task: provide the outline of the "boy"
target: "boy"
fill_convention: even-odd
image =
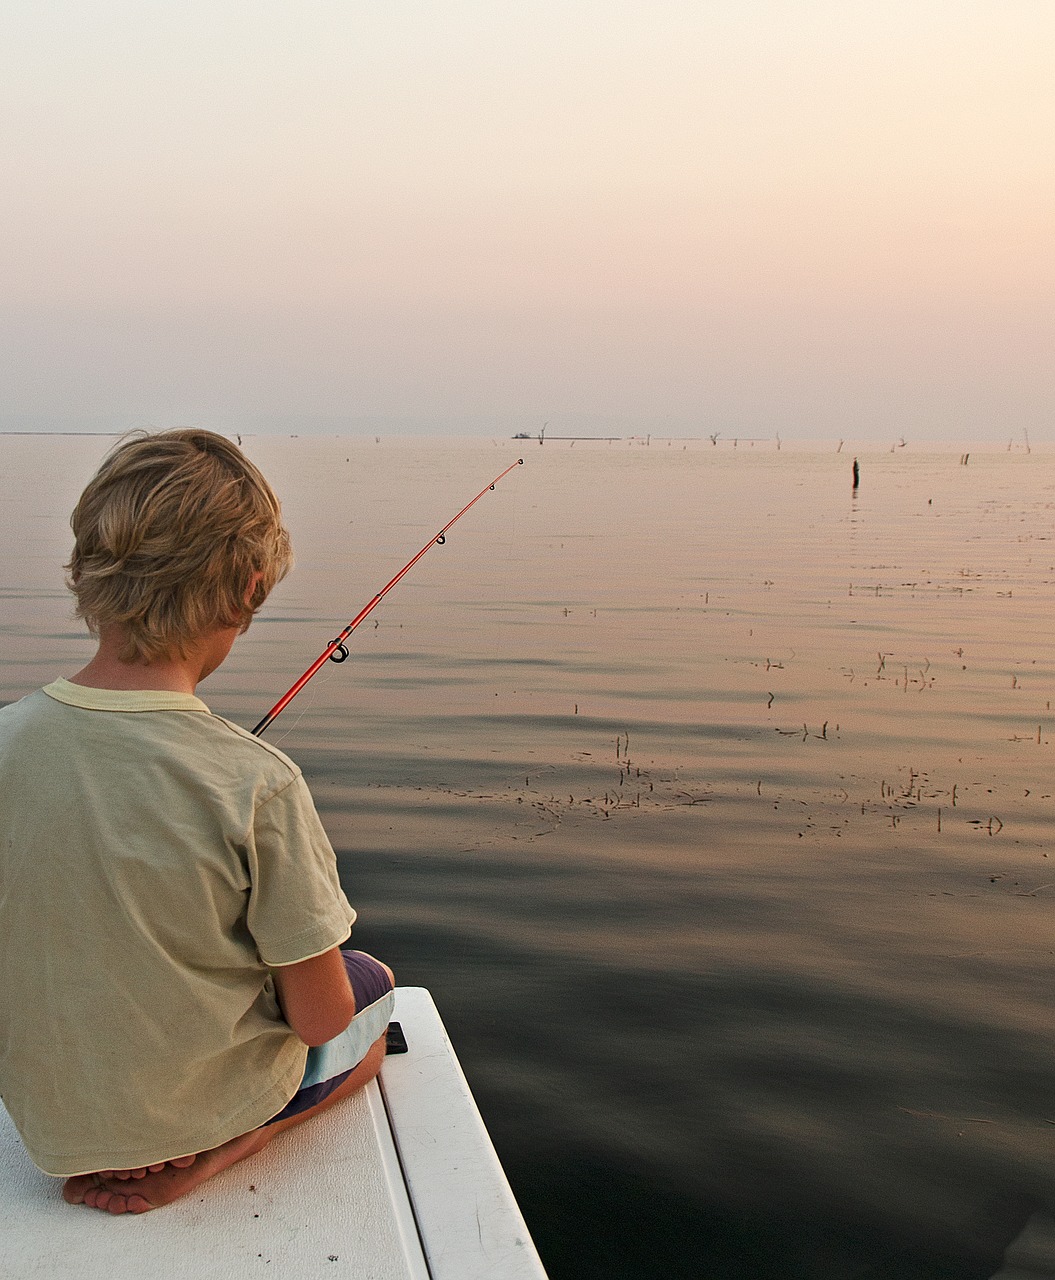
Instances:
[[[292,560],[277,500],[260,472],[226,438],[190,429],[127,440],[112,451],[84,492],[70,522],[76,539],[67,580],[99,645],[84,669],[0,710],[0,1093],[36,1165],[64,1179],[64,1198],[112,1213],[141,1212],[169,1202],[365,1084],[381,1067],[393,980],[389,968],[363,953],[340,951],[355,916],[339,886],[335,859],[299,770],[280,751],[216,716],[194,695],[197,684],[218,667]]]

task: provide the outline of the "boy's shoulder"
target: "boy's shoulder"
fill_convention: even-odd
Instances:
[[[136,753],[155,759],[181,759],[186,766],[248,785],[258,796],[276,793],[301,776],[300,767],[283,752],[232,721],[214,713],[195,695],[163,691],[113,690],[79,685],[60,679],[0,708],[0,747],[45,749],[62,754],[95,749],[102,743],[123,753]]]
[[[284,777],[290,780],[301,775],[301,769],[291,758],[272,744],[254,735],[248,730],[222,716],[210,712],[205,722],[209,727],[210,731],[218,735],[227,735],[227,740],[232,750],[244,755],[246,761],[252,761],[255,766],[280,778]]]
[[[16,699],[0,702],[0,731],[10,731],[22,724],[33,719],[46,708],[47,698],[42,688]]]

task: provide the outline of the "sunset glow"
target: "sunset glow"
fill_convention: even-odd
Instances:
[[[14,0],[0,48],[0,124],[8,178],[0,195],[0,332],[4,369],[0,428],[97,431],[196,423],[222,430],[507,434],[551,423],[586,432],[1003,439],[1014,433],[1052,440],[1055,175],[1051,152],[1055,8],[1022,0],[847,5],[829,0],[635,4],[623,0],[352,4],[332,0],[138,4],[125,0],[40,5]]]

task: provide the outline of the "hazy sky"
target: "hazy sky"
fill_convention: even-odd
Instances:
[[[505,434],[517,430],[722,435],[1055,439],[1055,4],[1050,0],[449,0],[5,0],[0,30],[0,427],[97,430],[196,423],[220,429]]]

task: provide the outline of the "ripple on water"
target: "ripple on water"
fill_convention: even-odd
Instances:
[[[1055,671],[1049,640],[1055,483],[1043,454],[860,454],[862,490],[851,495],[847,454],[724,449],[705,443],[683,449],[543,447],[429,555],[351,639],[352,661],[325,669],[267,734],[302,764],[339,853],[341,875],[360,913],[355,939],[434,991],[554,1279],[608,1276],[886,1277],[903,1280],[988,1276],[1035,1205],[1051,1204],[1050,984],[1055,945],[1051,762]],[[456,507],[467,474],[492,474],[503,445],[256,439],[245,445],[280,485],[299,565],[203,693],[216,710],[249,726]],[[73,628],[60,577],[75,494],[109,441],[13,445],[0,486],[0,624],[5,700],[81,664],[91,647]]]

